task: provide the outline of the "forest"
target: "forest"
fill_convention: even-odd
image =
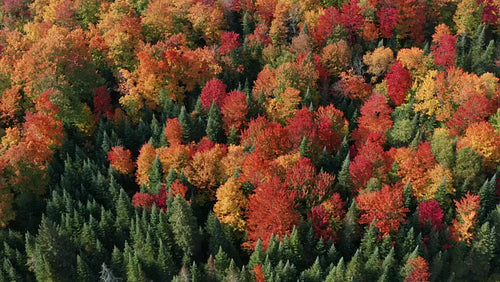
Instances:
[[[0,2],[0,281],[258,281],[500,281],[500,163],[500,0],[5,0]]]

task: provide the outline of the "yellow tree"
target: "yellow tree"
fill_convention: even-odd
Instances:
[[[141,148],[137,160],[136,182],[140,185],[147,184],[149,180],[149,173],[152,167],[154,159],[156,158],[156,151],[154,147],[149,143],[145,143]]]
[[[231,176],[226,182],[217,189],[216,195],[217,201],[214,206],[214,210],[221,223],[229,224],[230,225],[237,230],[243,231],[245,227],[245,214],[248,204],[248,200],[243,193],[241,188],[242,184],[239,180]]]
[[[288,118],[294,114],[295,110],[299,105],[301,101],[300,91],[292,87],[287,87],[284,92],[278,95],[274,98],[267,101],[266,106],[266,111],[269,118],[273,121],[285,122],[287,118]]]
[[[481,122],[472,124],[467,128],[465,136],[460,140],[457,145],[457,149],[469,146],[470,147],[479,154],[483,156],[483,161],[484,167],[491,170],[495,169],[498,164],[500,160],[500,133],[495,133],[494,127],[486,121]]]

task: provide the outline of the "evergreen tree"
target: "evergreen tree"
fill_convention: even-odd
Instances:
[[[338,182],[341,188],[341,193],[344,197],[351,194],[349,192],[353,185],[353,184],[350,177],[350,168],[349,170],[350,162],[350,158],[348,153],[342,164],[342,166],[339,174],[338,175]]]
[[[356,250],[356,247],[359,241],[360,237],[360,228],[359,224],[357,220],[358,218],[358,210],[356,205],[354,201],[353,201],[350,206],[346,215],[344,218],[344,228],[341,235],[341,244],[340,246],[345,258],[350,258]]]
[[[178,119],[182,129],[182,136],[185,143],[187,143],[191,140],[191,136],[192,132],[191,133],[192,128],[192,124],[191,119],[185,107],[186,106],[182,106],[179,114]]]
[[[248,269],[252,269],[253,270],[256,265],[263,265],[265,257],[265,252],[260,239],[257,242],[254,250],[250,257],[248,264]]]
[[[224,131],[222,127],[222,120],[220,112],[217,106],[213,101],[212,104],[208,114],[208,118],[207,122],[206,133],[207,137],[214,142],[219,143],[224,143],[225,139],[225,136]]]
[[[91,270],[87,264],[81,257],[80,255],[77,255],[77,269],[76,273],[77,281],[95,281],[95,278],[93,279]]]
[[[347,280],[356,281],[364,281],[365,277],[365,273],[364,264],[362,257],[361,251],[360,250],[356,251],[356,252],[347,266],[345,277]]]
[[[159,193],[159,192],[163,178],[163,171],[161,162],[158,156],[157,155],[155,159],[153,162],[150,174],[149,175],[149,183],[150,193],[155,194]]]
[[[495,228],[491,228],[488,222],[485,222],[478,231],[475,239],[472,245],[469,256],[467,256],[467,269],[470,271],[468,279],[473,280],[482,281],[486,281],[490,272],[491,266],[491,262],[494,256],[496,241],[496,233]]]
[[[180,197],[180,195],[177,195],[174,200],[171,207],[172,212],[169,218],[169,221],[172,227],[174,238],[176,243],[183,252],[183,262],[187,263],[191,263],[196,251],[197,238],[197,233],[196,218],[193,216],[191,208],[184,198]]]
[[[486,220],[487,217],[491,211],[495,208],[497,195],[496,194],[496,187],[497,183],[496,174],[488,181],[487,179],[484,183],[479,192],[480,197],[480,201],[479,218],[482,221]]]

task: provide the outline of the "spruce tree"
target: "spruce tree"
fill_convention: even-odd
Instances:
[[[225,136],[224,131],[222,127],[222,120],[221,115],[217,106],[213,101],[212,104],[208,114],[208,118],[207,122],[206,133],[207,137],[212,141],[218,143],[224,143],[225,141]]]
[[[182,106],[179,114],[178,119],[182,129],[182,136],[185,143],[187,143],[191,140],[192,128],[192,124],[191,119],[185,107],[186,106]]]
[[[344,218],[344,228],[343,228],[340,240],[341,244],[340,246],[345,258],[349,258],[353,255],[356,250],[360,237],[360,227],[358,221],[358,210],[356,205],[354,201],[353,201],[350,206],[346,215]]]
[[[193,215],[190,205],[186,201],[186,200],[179,195],[177,195],[174,200],[170,209],[172,209],[172,212],[169,218],[169,221],[172,227],[174,238],[176,243],[183,252],[183,262],[191,264],[193,258],[196,254],[197,234],[198,230],[196,225],[196,219]]]

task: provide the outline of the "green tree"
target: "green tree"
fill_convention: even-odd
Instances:
[[[208,114],[207,126],[206,129],[206,134],[209,138],[211,140],[214,142],[219,143],[224,143],[225,139],[225,136],[224,131],[222,125],[222,120],[220,112],[217,106],[213,101]]]

